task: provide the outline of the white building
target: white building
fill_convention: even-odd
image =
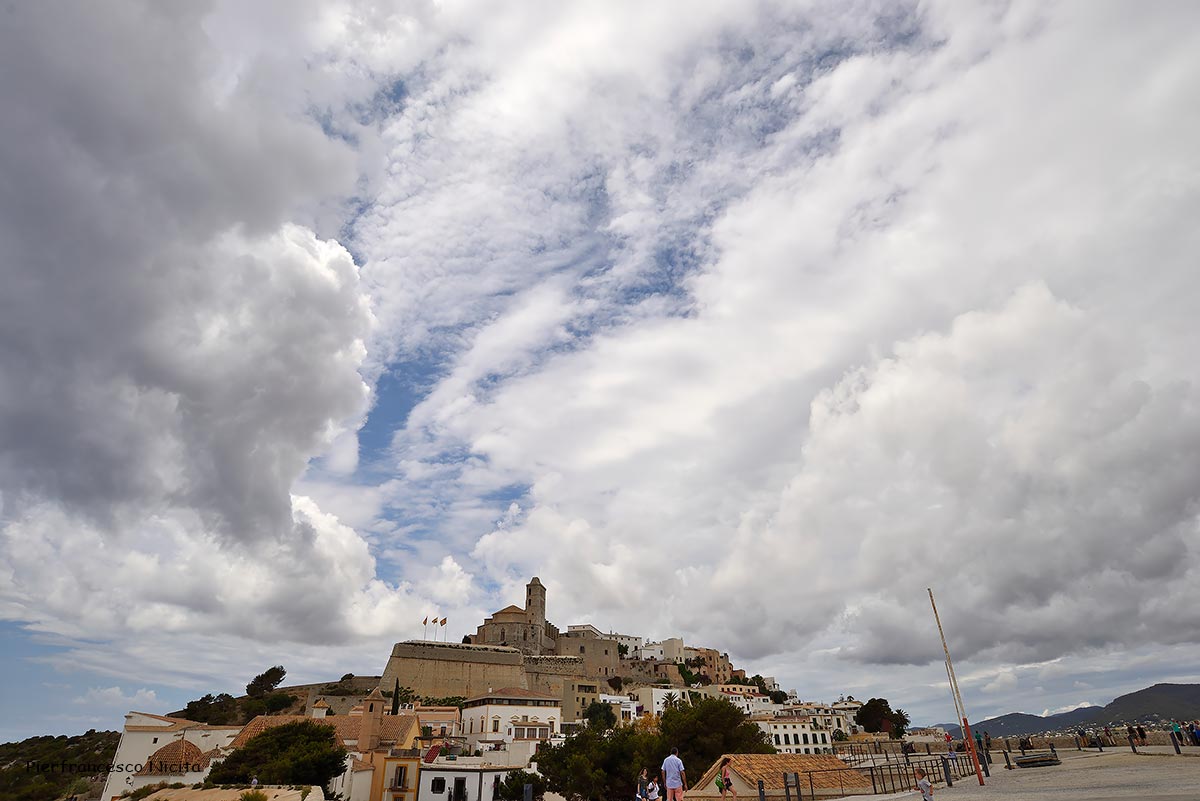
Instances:
[[[658,642],[646,642],[639,647],[636,652],[636,658],[643,660],[663,661],[673,663],[683,662],[685,658],[685,648],[683,640],[679,638],[669,638]]]
[[[636,658],[636,655],[642,647],[644,643],[644,638],[639,636],[620,634],[613,631],[606,635],[608,639],[614,640],[626,647],[626,653],[625,658]]]
[[[751,720],[769,736],[771,742],[780,753],[793,754],[810,754],[831,753],[833,743],[831,731],[816,727],[812,718],[805,715],[760,715],[751,716]]]
[[[241,726],[219,726],[139,712],[130,712],[125,717],[125,722],[113,763],[114,769],[109,773],[101,797],[103,801],[110,801],[125,792],[162,781],[192,783],[201,780],[207,773],[210,761],[218,749],[227,748],[240,730]]]
[[[492,755],[490,760],[512,766],[528,764],[539,744],[561,733],[562,713],[561,698],[521,688],[504,688],[466,701],[462,711],[462,727],[470,749],[488,752],[508,752],[506,756]]]
[[[628,696],[622,695],[601,694],[598,700],[613,707],[617,719],[623,721],[630,721],[638,717],[638,705],[637,701],[632,699]]]
[[[514,769],[510,766],[502,766],[474,758],[461,757],[454,761],[439,759],[430,764],[423,765],[420,772],[416,801],[493,801],[497,787],[507,773]]]
[[[689,690],[683,688],[661,687],[639,687],[633,693],[636,703],[642,714],[652,714],[660,717],[670,702],[690,704]]]

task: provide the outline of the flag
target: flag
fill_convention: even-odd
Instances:
[[[423,625],[428,625],[428,615],[423,621]]]
[[[445,626],[447,623],[447,618],[443,617],[440,622],[440,626]]]

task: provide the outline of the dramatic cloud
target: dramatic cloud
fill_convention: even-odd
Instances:
[[[355,263],[344,248],[310,229],[354,187],[356,160],[347,144],[327,137],[315,122],[280,107],[252,70],[227,73],[196,8],[124,3],[95,9],[47,2],[8,10],[0,38],[0,92],[7,122],[0,149],[6,179],[0,189],[0,286],[0,545],[3,615],[39,631],[129,653],[131,637],[161,642],[173,632],[325,645],[388,630],[388,620],[420,604],[378,578],[366,541],[291,489],[308,464],[366,412],[369,390],[359,373],[373,320]],[[145,663],[147,673],[169,670],[161,654]]]

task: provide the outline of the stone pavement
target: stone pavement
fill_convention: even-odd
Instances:
[[[1200,799],[1200,763],[1190,758],[1176,756],[1169,746],[1170,755],[1134,755],[1130,751],[1078,752],[1058,751],[1063,764],[1059,766],[1005,770],[1001,757],[985,787],[980,787],[973,777],[956,781],[953,788],[935,788],[936,801],[997,801],[1003,799],[1021,799],[1025,801],[1110,801],[1133,799],[1152,801],[1193,801]]]

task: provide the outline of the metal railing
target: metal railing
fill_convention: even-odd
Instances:
[[[974,777],[974,767],[968,755],[959,753],[956,759],[948,755],[928,756],[909,756],[908,760],[889,760],[875,764],[853,767],[784,773],[785,798],[789,801],[806,801],[810,799],[840,798],[850,795],[879,795],[899,793],[913,789],[917,782],[916,772],[919,767],[933,784],[943,784],[967,777]],[[870,782],[870,788],[865,787],[864,779]],[[760,786],[760,798],[764,794]]]

